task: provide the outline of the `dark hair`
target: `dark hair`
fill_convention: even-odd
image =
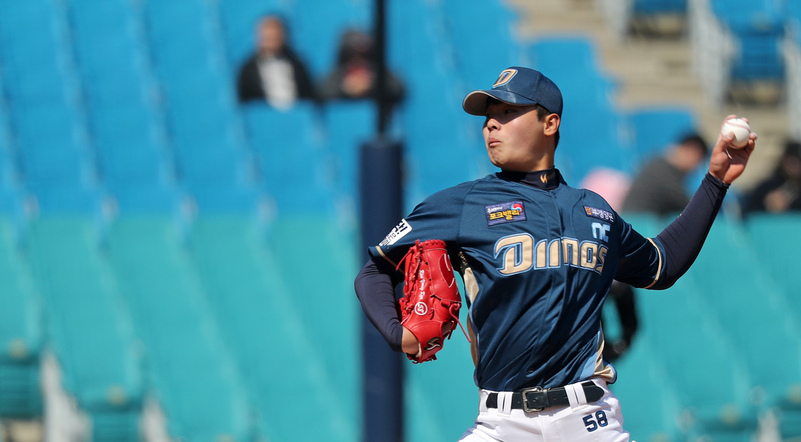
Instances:
[[[282,27],[286,35],[289,33],[289,28],[288,21],[285,15],[279,12],[265,12],[258,17],[256,21],[256,25],[259,26],[266,20],[272,20],[278,22]]]
[[[538,119],[541,122],[544,118],[553,113],[541,105],[537,104],[536,103],[535,107],[537,111]],[[558,129],[554,137],[554,150],[558,146],[560,138],[560,132]]]
[[[707,143],[703,137],[699,133],[695,132],[689,132],[691,133],[686,133],[679,138],[677,144],[684,145],[697,148],[706,157],[709,153],[709,147]]]
[[[801,142],[796,141],[792,140],[785,141],[785,144],[783,153],[783,157],[793,157],[801,159]]]
[[[375,56],[374,51],[375,49],[372,35],[366,32],[353,28],[349,28],[341,35],[337,59],[339,65],[343,65],[355,57],[361,57],[372,62]]]

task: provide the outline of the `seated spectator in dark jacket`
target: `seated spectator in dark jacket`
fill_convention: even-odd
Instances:
[[[307,99],[316,100],[317,96],[314,85],[303,62],[288,44],[286,27],[283,20],[279,16],[269,15],[262,18],[257,25],[256,34],[257,50],[242,66],[239,73],[237,86],[239,102],[254,101],[265,101],[278,108],[287,108],[293,105],[296,100]]]
[[[650,213],[663,216],[680,213],[690,200],[690,195],[686,188],[686,178],[706,160],[709,150],[708,146],[704,139],[698,134],[687,134],[667,148],[663,155],[658,156],[645,165],[632,182],[622,205],[623,212]]]
[[[374,42],[369,34],[356,30],[346,30],[342,36],[338,51],[337,64],[325,79],[320,88],[321,97],[326,100],[351,99],[366,99],[375,98],[377,91],[377,71]],[[401,81],[391,73],[387,73],[387,81],[386,96],[389,102],[398,103],[404,98],[404,87]]]
[[[801,143],[793,141],[788,141],[774,171],[754,188],[745,198],[743,206],[743,214],[747,215],[754,212],[760,212],[779,213],[789,211],[801,211]]]

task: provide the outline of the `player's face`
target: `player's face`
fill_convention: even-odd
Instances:
[[[535,106],[515,106],[500,102],[491,102],[487,109],[486,119],[483,128],[483,134],[489,158],[492,163],[503,170],[525,172],[547,169],[553,166],[553,143],[546,134],[547,119],[540,120]]]

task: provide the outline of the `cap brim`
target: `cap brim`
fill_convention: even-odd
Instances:
[[[538,103],[511,92],[502,90],[477,90],[469,93],[463,101],[463,109],[469,114],[479,116],[483,116],[486,114],[487,102],[490,97],[502,102],[513,105],[522,106],[528,106],[538,104]]]

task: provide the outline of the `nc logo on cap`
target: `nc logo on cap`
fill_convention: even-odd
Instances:
[[[502,71],[499,76],[495,83],[493,84],[493,88],[503,85],[507,83],[517,74],[518,70],[516,69],[507,69]]]

